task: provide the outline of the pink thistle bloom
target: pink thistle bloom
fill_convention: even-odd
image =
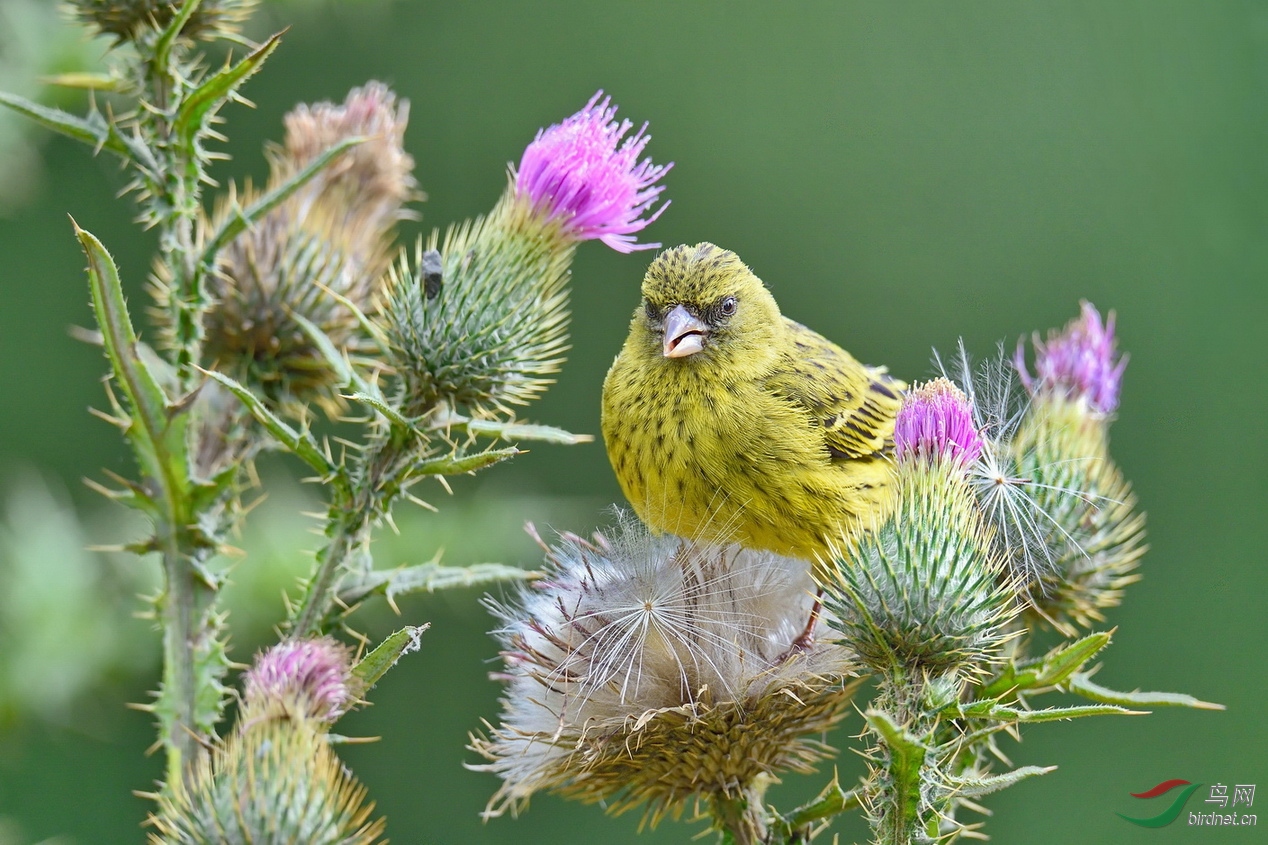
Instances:
[[[299,696],[307,702],[310,715],[331,722],[345,712],[355,698],[348,684],[350,671],[348,651],[344,646],[329,638],[311,640],[284,641],[257,655],[254,665],[245,673],[244,688],[245,698],[248,702]]]
[[[637,161],[649,140],[646,123],[632,137],[620,140],[634,126],[629,120],[615,121],[616,108],[600,89],[580,112],[538,133],[534,141],[526,148],[515,176],[515,191],[562,223],[567,233],[577,240],[598,239],[621,253],[660,247],[659,243],[637,244],[633,235],[658,218],[669,205],[668,200],[646,218],[665,186],[655,184],[673,165],[653,165],[650,157]]]
[[[897,416],[894,433],[896,457],[903,462],[920,455],[946,457],[964,466],[975,462],[983,450],[982,438],[974,425],[972,409],[966,395],[946,378],[937,378],[924,384],[912,388],[906,395]]]
[[[1082,301],[1081,316],[1068,323],[1063,332],[1050,331],[1046,344],[1034,336],[1036,375],[1032,378],[1026,368],[1024,343],[1020,340],[1013,360],[1022,381],[1029,393],[1051,393],[1075,399],[1084,398],[1093,409],[1103,414],[1111,414],[1118,406],[1122,378],[1127,362],[1126,357],[1117,355],[1114,332],[1115,316],[1111,311],[1104,324],[1097,309],[1090,302]]]

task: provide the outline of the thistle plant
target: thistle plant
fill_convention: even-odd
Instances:
[[[591,540],[566,532],[547,544],[541,573],[499,564],[375,566],[373,534],[404,500],[436,510],[416,493],[422,481],[478,472],[517,457],[524,442],[570,445],[590,438],[520,419],[565,361],[572,259],[586,240],[626,253],[659,247],[638,238],[665,210],[663,166],[646,156],[647,124],[636,130],[600,90],[573,115],[536,132],[487,213],[401,245],[399,229],[423,197],[406,144],[409,103],[378,81],[334,101],[297,105],[287,116],[263,186],[241,182],[207,195],[222,115],[281,43],[280,34],[254,44],[243,33],[253,0],[71,0],[70,15],[115,45],[97,85],[109,99],[80,116],[0,93],[0,103],[124,163],[140,222],[158,233],[146,308],[128,307],[118,267],[100,240],[76,226],[109,377],[105,419],[118,427],[135,458],[134,472],[93,486],[148,518],[149,531],[128,550],[160,557],[163,581],[148,606],[162,637],[163,677],[150,703],[166,769],[151,794],[152,843],[380,842],[387,825],[338,755],[334,727],[404,655],[420,647],[426,624],[406,625],[374,646],[353,627],[361,603],[457,585],[511,582],[509,596],[487,599],[502,652],[502,718],[472,736],[473,767],[500,779],[484,815],[519,814],[542,789],[618,811],[641,808],[649,825],[691,812],[728,843],[806,843],[828,830],[835,815],[860,809],[880,845],[942,842],[981,834],[965,816],[982,797],[1051,769],[1010,765],[998,742],[1024,724],[1138,712],[1153,706],[1217,707],[1181,694],[1114,691],[1090,680],[1111,634],[1093,629],[1134,579],[1144,550],[1144,517],[1108,446],[1126,361],[1117,351],[1113,323],[1085,302],[1080,318],[1035,345],[1033,376],[1023,349],[976,370],[965,356],[903,397],[889,468],[893,503],[876,522],[841,532],[826,558],[812,561],[652,532],[625,514]],[[251,464],[265,450],[291,455],[321,483],[327,502],[312,570],[279,610],[278,639],[236,680],[221,595],[230,533],[249,517],[241,502],[258,481]],[[855,711],[868,772],[856,785],[832,779],[810,803],[782,811],[767,803],[768,787],[786,772],[807,774],[832,757]],[[1037,706],[1047,692],[1077,694],[1088,703]],[[1035,645],[1046,628],[1067,639],[1045,651]],[[318,434],[330,420],[343,424],[338,440]]]
[[[503,782],[487,812],[520,811],[538,789],[605,804],[615,813],[640,805],[651,824],[690,805],[731,843],[804,843],[825,832],[836,814],[861,809],[879,845],[944,842],[982,835],[964,811],[984,812],[979,799],[1053,768],[1008,765],[1001,736],[1019,737],[1021,725],[1097,715],[1134,715],[1156,706],[1219,707],[1182,694],[1114,691],[1090,680],[1111,633],[1085,630],[1119,599],[1143,552],[1143,517],[1109,454],[1106,430],[1123,373],[1111,330],[1085,302],[1081,318],[1036,346],[1038,376],[1030,377],[1019,354],[974,368],[964,351],[944,374],[908,390],[896,421],[892,462],[894,502],[882,521],[841,536],[830,559],[811,562],[657,535],[623,517],[611,538],[565,536],[547,550],[546,576],[505,601],[491,600],[506,668],[494,676],[506,684],[502,721],[471,744]],[[788,811],[765,803],[766,787],[782,771],[801,771],[834,753],[821,734],[844,720],[847,703],[861,713],[866,776],[850,789],[834,777],[814,800]],[[1046,651],[1034,651],[1037,630],[1051,626],[1071,639]],[[1088,703],[1039,707],[1039,695],[1070,692]],[[874,679],[872,699],[861,703],[861,679]]]
[[[263,186],[230,183],[217,197],[206,194],[223,114],[281,43],[280,33],[257,44],[242,35],[253,0],[73,0],[69,15],[115,44],[97,86],[109,93],[109,106],[80,116],[5,94],[0,102],[46,127],[118,157],[129,171],[140,223],[158,231],[148,309],[129,308],[116,264],[97,237],[74,227],[86,256],[93,307],[110,372],[107,419],[119,428],[136,459],[136,475],[93,486],[147,516],[151,532],[128,548],[161,557],[163,582],[149,602],[164,643],[162,683],[149,704],[166,759],[165,776],[153,794],[152,842],[376,842],[385,828],[332,746],[330,730],[403,655],[419,647],[424,625],[408,625],[371,649],[347,616],[365,600],[529,576],[522,568],[495,564],[446,567],[438,561],[388,570],[374,568],[372,532],[404,498],[434,509],[411,491],[421,481],[483,470],[519,455],[523,441],[575,444],[590,438],[519,420],[519,409],[543,393],[567,349],[569,267],[580,243],[596,239],[622,252],[659,245],[636,243],[635,235],[660,215],[663,167],[642,155],[651,136],[615,119],[616,107],[600,92],[573,116],[536,134],[492,212],[409,249],[398,247],[398,224],[418,217],[409,204],[423,199],[405,143],[409,104],[378,81],[354,89],[339,103],[301,104],[284,117],[284,139],[268,149],[269,177]],[[322,481],[329,503],[312,572],[281,612],[281,642],[260,656],[233,693],[228,618],[220,603],[229,535],[246,517],[241,498],[258,482],[251,463],[264,449],[290,453]],[[361,426],[335,443],[314,433],[323,415]],[[221,724],[233,696],[239,700],[235,725]]]

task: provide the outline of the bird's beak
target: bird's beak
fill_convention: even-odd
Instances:
[[[663,355],[667,358],[679,358],[689,356],[701,350],[708,332],[707,326],[697,318],[693,316],[681,305],[676,305],[664,318],[664,338]]]

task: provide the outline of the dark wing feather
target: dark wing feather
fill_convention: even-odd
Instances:
[[[785,318],[788,341],[787,357],[766,382],[772,391],[806,408],[813,424],[822,428],[826,449],[832,459],[849,460],[878,454],[891,447],[895,418],[905,384],[889,376],[884,368],[863,365],[843,349],[810,329]]]

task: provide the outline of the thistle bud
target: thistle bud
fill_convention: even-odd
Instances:
[[[1047,342],[1041,342],[1036,335],[1033,341],[1036,353],[1036,375],[1032,377],[1026,369],[1023,344],[1019,341],[1015,357],[1015,364],[1025,386],[1032,395],[1059,399],[1085,405],[1090,412],[1103,415],[1111,415],[1118,405],[1122,376],[1128,359],[1116,355],[1115,316],[1112,311],[1104,324],[1097,309],[1090,302],[1082,301],[1080,317],[1070,322],[1063,332],[1050,331]]]
[[[242,209],[287,181],[334,144],[351,137],[365,140],[340,156],[286,200],[220,250],[206,289],[213,302],[203,320],[205,353],[217,367],[282,406],[313,401],[335,407],[334,370],[297,316],[321,328],[337,348],[356,353],[364,347],[360,317],[330,292],[334,292],[361,311],[370,311],[388,266],[397,222],[413,216],[403,205],[417,196],[411,170],[414,162],[402,147],[409,106],[379,82],[350,91],[343,104],[300,105],[285,117],[285,143],[270,152],[270,179],[264,192],[249,187],[239,196],[231,189],[203,230],[217,231]],[[162,266],[156,271],[156,292],[161,303],[166,301],[172,273]]]
[[[374,804],[366,802],[366,791],[343,765],[330,746],[327,727],[352,704],[347,649],[329,639],[284,642],[259,655],[245,678],[245,692],[237,724],[231,736],[199,757],[185,781],[163,792],[151,821],[154,829],[149,841],[166,845],[231,842],[293,842],[365,845],[381,841],[384,819],[371,819]]]
[[[1096,308],[1084,301],[1081,315],[1061,332],[1050,332],[1047,342],[1034,341],[1036,376],[1029,376],[1020,344],[1014,362],[1032,399],[1012,444],[1019,471],[1035,479],[1033,498],[1047,521],[1047,539],[1055,565],[1028,585],[1036,614],[1069,635],[1075,633],[1075,625],[1087,627],[1103,619],[1102,609],[1119,604],[1123,588],[1140,577],[1134,572],[1144,551],[1144,515],[1136,510],[1136,497],[1109,453],[1108,425],[1117,406],[1126,358],[1117,356],[1113,313],[1104,324]]]
[[[182,5],[181,0],[70,0],[69,7],[76,18],[121,42],[138,42],[158,35],[168,26]],[[203,0],[180,32],[184,39],[207,41],[234,36],[239,32],[241,23],[249,17],[258,0]]]
[[[249,710],[267,707],[273,702],[289,703],[310,718],[332,722],[345,712],[356,699],[350,673],[350,662],[347,648],[330,638],[311,640],[292,640],[282,642],[259,655],[244,677],[244,707]]]
[[[867,663],[877,671],[917,670],[932,677],[982,668],[1006,637],[1005,626],[1013,613],[1012,591],[1000,582],[1002,565],[993,550],[991,530],[984,523],[969,478],[969,466],[984,448],[965,394],[941,377],[909,391],[898,414],[895,431],[896,470],[894,510],[874,529],[842,537],[833,566],[824,567],[825,604],[835,617],[834,625]]]
[[[502,643],[505,671],[496,676],[507,683],[501,725],[472,745],[489,763],[474,768],[496,773],[504,780],[486,814],[520,809],[535,791],[546,789],[589,802],[604,801],[617,812],[645,802],[651,822],[693,800],[741,796],[766,776],[789,770],[804,771],[832,751],[816,737],[844,717],[853,688],[845,679],[853,672],[851,652],[821,638],[803,647],[797,645],[814,601],[805,562],[741,548],[699,546],[669,535],[651,536],[643,526],[625,520],[610,542],[599,537],[594,544],[568,534],[548,552],[548,575],[507,604],[488,602],[504,625],[496,633]]]
[[[637,160],[650,138],[643,130],[621,142],[632,124],[613,120],[616,109],[596,94],[579,113],[541,132],[527,148],[502,197],[489,215],[450,229],[442,240],[433,233],[425,252],[421,241],[411,257],[403,254],[390,275],[381,316],[393,369],[403,377],[409,415],[420,415],[441,403],[478,415],[514,415],[510,406],[526,404],[544,391],[563,360],[567,342],[568,275],[577,243],[596,238],[622,253],[659,244],[635,244],[634,235],[659,216],[665,205],[646,216],[664,188],[655,184],[670,167]]]

